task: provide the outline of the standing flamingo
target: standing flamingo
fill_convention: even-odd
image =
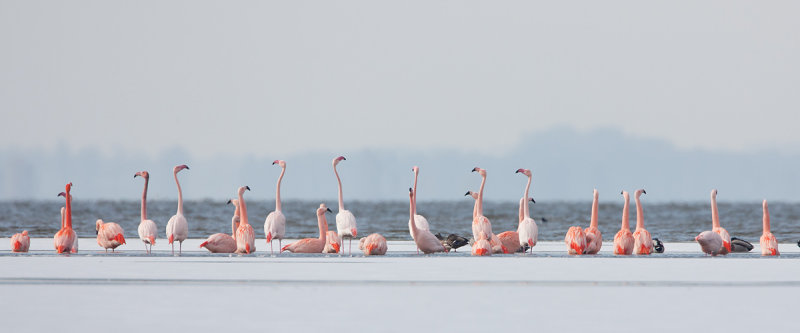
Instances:
[[[286,163],[282,160],[275,160],[272,164],[278,164],[282,170],[277,182],[276,191],[276,198],[275,211],[269,213],[265,221],[264,228],[266,236],[266,240],[270,245],[270,251],[273,255],[272,241],[275,239],[279,239],[279,250],[281,247],[281,242],[285,234],[285,217],[281,210],[280,187],[286,168]]]
[[[30,238],[27,230],[23,230],[23,232],[15,234],[11,237],[11,248],[12,252],[28,252],[30,245]]]
[[[614,236],[614,254],[619,255],[630,255],[633,251],[634,240],[629,227],[629,195],[627,191],[622,191],[621,193],[624,199],[624,203],[622,215],[622,223],[620,231]]]
[[[223,233],[217,233],[210,236],[202,243],[201,243],[199,247],[204,247],[212,253],[234,253],[237,248],[235,237],[239,223],[239,204],[237,199],[228,200],[227,204],[233,204],[235,208],[234,214],[231,220],[232,233],[230,235]]]
[[[523,248],[527,245],[530,249],[532,254],[532,249],[536,244],[538,240],[538,228],[534,219],[531,218],[528,204],[529,196],[529,192],[532,180],[532,172],[528,169],[519,169],[514,173],[521,173],[529,178],[528,179],[522,201],[520,204],[520,219],[517,232],[518,234],[518,242]],[[535,203],[532,198],[530,200]]]
[[[289,244],[280,249],[281,252],[285,251],[289,251],[293,253],[322,253],[327,243],[328,226],[325,214],[327,212],[332,212],[323,202],[316,211],[318,222],[319,235],[318,238],[305,238]]]
[[[597,254],[602,246],[602,234],[598,228],[598,204],[599,194],[597,190],[598,189],[594,189],[593,196],[593,202],[592,206],[590,227],[583,230],[586,236],[586,247],[584,251],[585,254]]]
[[[336,216],[336,222],[338,235],[341,239],[348,238],[350,239],[349,244],[349,255],[351,254],[352,246],[352,239],[357,236],[356,220],[353,214],[349,211],[344,209],[341,181],[336,167],[339,162],[346,159],[342,155],[332,160],[333,167],[338,183],[338,194],[339,210]]]
[[[645,189],[640,189],[635,192],[635,199],[637,211],[637,225],[633,234],[634,240],[633,254],[642,255],[650,255],[653,251],[653,242],[650,233],[645,229],[644,224],[643,209],[640,200],[641,194],[646,194]]]
[[[141,201],[141,220],[137,230],[140,238],[144,243],[146,252],[150,254],[152,250],[152,246],[155,244],[157,236],[157,227],[154,221],[147,218],[146,200],[149,180],[149,174],[146,170],[135,173],[134,178],[140,175],[144,180],[144,188]]]
[[[179,254],[182,254],[182,243],[188,236],[188,223],[183,213],[183,204],[181,187],[177,177],[178,172],[184,169],[189,169],[188,165],[179,165],[174,167],[173,172],[178,191],[178,205],[176,214],[170,218],[166,226],[166,234],[168,241],[172,248],[172,253],[174,256],[174,241],[179,241]]]
[[[338,235],[335,231],[330,230],[326,232],[326,243],[322,253],[339,253],[342,244],[341,240]]]
[[[580,226],[571,226],[568,230],[565,236],[565,243],[567,246],[568,254],[576,255],[580,255],[584,253],[586,245],[586,236],[583,230]]]
[[[373,233],[368,236],[361,239],[359,245],[359,249],[361,249],[365,256],[376,255],[385,255],[388,249],[387,242],[384,236],[377,233]]]
[[[70,251],[72,253],[77,253],[79,248],[79,237],[75,236],[72,247]],[[64,227],[65,223],[65,207],[61,207],[60,212],[61,220],[61,224],[62,228]],[[65,192],[61,192],[60,194],[59,192],[59,196],[66,196]]]
[[[775,236],[771,233],[770,226],[770,219],[767,201],[763,200],[762,206],[763,212],[763,216],[762,220],[763,224],[763,232],[760,238],[760,245],[762,256],[772,255],[770,256],[779,255],[778,246],[778,242]]]
[[[497,235],[492,234],[493,238],[487,238],[491,245],[493,253],[508,253],[507,248],[505,248],[504,241]],[[467,191],[465,196],[470,196],[474,199],[473,218],[473,223],[476,218],[480,216],[478,213],[478,198],[479,196],[477,192]],[[503,236],[506,237],[506,241],[510,241],[508,234]],[[474,236],[472,240],[476,240]],[[495,243],[492,242],[494,239]],[[475,231],[473,228],[473,232]],[[474,229],[474,223],[473,226]]]
[[[101,219],[96,220],[96,228],[97,242],[99,246],[103,247],[106,251],[110,248],[114,252],[117,247],[126,243],[124,236],[122,227],[118,224],[113,222],[105,222]]]
[[[245,190],[250,190],[249,186],[244,186],[238,188],[238,196],[240,215],[240,223],[235,234],[237,247],[236,253],[244,253],[249,254],[256,251],[255,244],[255,235],[253,227],[248,222],[248,218],[246,204],[243,197]]]
[[[496,253],[509,253],[509,250],[504,246],[500,240],[492,231],[492,226],[490,220],[483,215],[483,193],[487,176],[486,170],[475,166],[471,172],[478,172],[482,179],[476,201],[472,226],[473,235],[476,240],[479,232],[482,231],[486,234],[492,247],[492,251]]]
[[[699,234],[695,239],[701,247],[701,249],[704,253],[716,256],[723,247],[722,243],[722,239],[720,235],[712,231],[704,231]]]
[[[412,188],[409,188],[410,206],[410,220],[415,223],[410,224],[412,231],[413,238],[419,250],[426,254],[438,252],[447,252],[447,250],[435,236],[430,231],[417,228],[414,220],[416,215],[415,194]]]
[[[430,230],[428,221],[425,217],[419,214],[416,214],[413,220],[416,224],[416,228],[422,230]],[[416,205],[417,182],[418,180],[419,169],[416,165],[412,169],[415,175],[414,180],[414,188],[413,186],[415,205]],[[411,228],[412,218],[409,221],[409,231],[413,240],[414,236],[412,231],[411,233],[412,226]],[[419,248],[417,248],[417,253],[419,253]]]
[[[711,192],[712,223],[712,231],[717,233],[721,236],[722,240],[723,247],[718,254],[726,255],[731,252],[731,238],[727,230],[720,226],[719,211],[718,211],[716,198],[717,194],[717,190],[713,189]]]
[[[70,194],[72,183],[68,183],[65,187],[66,188],[65,192],[59,193],[64,195],[66,201],[65,208],[65,217],[61,228],[54,236],[54,246],[58,253],[68,253],[72,252],[73,246],[76,242],[77,236],[72,227],[72,215],[71,204],[72,198]]]

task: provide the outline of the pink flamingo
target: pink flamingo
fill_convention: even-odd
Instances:
[[[283,176],[284,176],[286,168],[286,162],[282,160],[275,160],[272,164],[278,164],[282,170],[277,182],[276,191],[276,200],[275,211],[269,213],[265,221],[264,228],[267,242],[270,244],[270,252],[273,253],[272,242],[275,238],[279,240],[279,250],[281,247],[281,243],[285,233],[285,217],[281,209],[280,188]]]
[[[235,234],[237,247],[236,253],[244,253],[249,254],[256,251],[255,244],[255,235],[253,227],[248,222],[248,218],[246,204],[243,197],[245,190],[250,190],[249,186],[246,186],[238,188],[238,195],[240,215],[240,223]]]
[[[509,253],[513,253],[518,252],[523,248],[519,241],[520,237],[518,231],[505,231],[496,235],[503,247],[505,247]]]
[[[586,247],[584,251],[585,254],[597,254],[600,250],[602,246],[602,234],[598,228],[598,204],[599,194],[597,190],[598,189],[594,189],[593,196],[593,202],[592,206],[590,227],[583,230],[586,236]]]
[[[368,236],[363,238],[360,240],[359,247],[363,252],[365,256],[376,255],[385,255],[388,248],[386,239],[381,235],[377,233],[373,233]]]
[[[622,223],[620,231],[614,236],[614,254],[619,255],[630,255],[633,251],[634,239],[629,227],[629,195],[627,191],[622,191],[621,193],[624,199],[624,204],[622,216]]]
[[[447,249],[442,244],[430,231],[416,228],[416,222],[409,224],[411,225],[413,238],[419,250],[426,254],[438,252],[447,252]],[[416,215],[415,194],[412,188],[409,188],[410,206],[410,220],[414,220]]]
[[[642,255],[648,255],[652,253],[653,249],[653,242],[650,234],[644,227],[643,209],[640,200],[641,194],[646,194],[645,189],[640,189],[635,192],[635,199],[637,211],[637,225],[633,235],[634,241],[633,254]]]
[[[233,204],[235,208],[235,211],[231,221],[232,234],[230,235],[223,233],[217,233],[209,236],[205,242],[201,243],[199,247],[204,247],[212,253],[234,253],[237,248],[235,237],[239,222],[239,206],[237,198],[227,201],[228,204]]]
[[[119,224],[112,222],[105,222],[101,219],[96,220],[96,226],[97,242],[99,246],[103,247],[106,251],[110,248],[114,252],[116,248],[126,243],[123,232],[123,230]]]
[[[482,231],[487,235],[489,241],[492,246],[492,250],[496,253],[509,253],[509,250],[504,246],[500,240],[492,231],[492,226],[490,220],[483,215],[482,205],[483,201],[483,193],[487,176],[486,170],[475,166],[471,172],[477,172],[481,175],[482,179],[475,205],[472,227],[473,231],[473,235],[476,240],[479,232]]]
[[[722,239],[720,235],[712,231],[704,231],[699,234],[695,239],[701,247],[701,249],[704,253],[716,256],[723,247],[722,243]]]
[[[338,235],[341,239],[348,238],[350,239],[349,244],[349,255],[351,254],[352,246],[352,239],[357,236],[356,220],[353,214],[349,211],[344,209],[341,181],[336,167],[339,162],[346,159],[342,155],[333,160],[333,169],[338,182],[338,188],[339,210],[336,216],[336,222]]]
[[[712,231],[717,233],[722,237],[723,247],[718,254],[726,255],[731,252],[731,238],[729,234],[726,229],[722,228],[720,225],[719,215],[716,198],[717,194],[717,190],[713,189],[711,192],[712,223]]]
[[[184,169],[189,169],[188,165],[179,165],[174,167],[173,172],[178,191],[178,202],[177,213],[170,218],[166,226],[166,234],[168,241],[172,248],[172,253],[174,256],[174,241],[179,241],[179,254],[182,254],[182,243],[188,236],[188,223],[183,213],[183,204],[181,187],[177,177],[177,173]]]
[[[490,256],[493,251],[491,245],[487,239],[487,235],[481,230],[480,230],[475,242],[472,245],[472,256]]]
[[[141,220],[138,229],[139,238],[143,241],[147,253],[150,254],[153,246],[155,244],[157,236],[157,227],[154,221],[147,218],[146,200],[149,180],[149,174],[146,170],[135,173],[134,178],[138,176],[144,178],[144,188],[141,201]]]
[[[322,253],[339,253],[342,244],[341,240],[338,235],[335,231],[330,231],[330,230],[326,232],[326,243]]]
[[[61,228],[54,236],[54,246],[58,253],[68,253],[72,252],[73,246],[76,242],[77,236],[72,227],[72,219],[71,202],[72,198],[70,194],[72,183],[69,183],[65,186],[66,190],[59,195],[63,194],[66,200],[65,209],[65,217]]]
[[[565,243],[567,246],[568,254],[576,255],[580,255],[584,253],[586,245],[586,236],[581,227],[577,226],[571,226],[565,236]]]
[[[496,235],[492,234],[493,238],[488,238],[489,243],[492,247],[492,251],[495,253],[509,253],[502,240]],[[478,211],[478,193],[471,191],[467,191],[465,196],[471,196],[475,202],[473,210],[473,222],[479,216]]]
[[[289,244],[280,249],[281,252],[288,251],[295,253],[322,253],[326,245],[327,241],[328,226],[325,214],[327,212],[332,212],[323,202],[316,211],[318,223],[319,234],[318,238],[305,238]]]
[[[425,217],[419,214],[416,214],[413,220],[416,224],[416,227],[421,230],[430,230],[428,221]],[[419,168],[415,165],[412,169],[415,175],[414,180],[414,185],[413,189],[415,194],[414,196],[415,204],[416,207],[417,180],[418,181]],[[409,221],[409,231],[413,239],[414,235],[411,231],[412,227],[411,228],[412,218]],[[419,248],[417,248],[417,253],[419,253]]]
[[[762,206],[763,212],[763,232],[760,238],[760,245],[762,256],[772,255],[771,256],[779,255],[778,246],[778,242],[775,236],[771,233],[770,228],[770,219],[767,201],[763,200]]]
[[[23,230],[23,232],[14,234],[11,238],[11,248],[12,252],[28,252],[30,245],[30,238],[27,230]]]
[[[529,178],[528,179],[523,198],[520,204],[520,218],[517,231],[518,235],[518,242],[521,247],[528,246],[532,252],[533,247],[535,246],[538,240],[538,228],[534,219],[531,218],[528,204],[529,196],[529,192],[532,180],[532,172],[528,169],[519,169],[514,173],[521,173]],[[529,201],[535,202],[531,197]]]
[[[72,247],[70,251],[72,253],[77,253],[79,248],[79,236],[78,238],[76,234]],[[64,227],[65,223],[65,207],[61,207],[60,212],[62,229]],[[65,192],[61,192],[60,191],[59,196],[66,196]]]

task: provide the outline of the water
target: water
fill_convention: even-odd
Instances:
[[[710,230],[710,204],[706,202],[688,203],[644,203],[645,225],[653,236],[667,242],[689,242],[702,230]],[[33,237],[51,237],[59,230],[61,201],[28,201],[0,202],[0,236],[7,237],[26,228]],[[345,206],[355,214],[360,237],[376,232],[392,240],[411,240],[408,230],[408,202],[381,202],[351,201]],[[94,237],[95,222],[98,218],[119,223],[125,229],[127,238],[137,238],[137,228],[140,218],[140,201],[77,201],[73,201],[73,226],[80,237]],[[562,241],[567,229],[572,225],[589,226],[591,202],[538,202],[530,207],[539,227],[539,239],[545,241]],[[462,201],[418,201],[418,213],[425,216],[431,225],[431,232],[454,233],[471,238],[471,217],[474,201],[466,199]],[[189,238],[203,238],[218,232],[230,233],[230,222],[234,208],[223,200],[185,201],[185,215],[189,223]],[[762,232],[762,212],[760,202],[747,203],[719,203],[722,226],[733,236],[757,243]],[[287,219],[286,238],[316,237],[318,232],[315,211],[320,202],[296,200],[284,200],[282,207]],[[770,202],[772,231],[781,243],[796,242],[800,237],[800,204]],[[484,202],[484,214],[491,220],[495,233],[517,229],[518,203],[506,202]],[[611,241],[620,227],[622,204],[600,202],[599,225],[605,241]],[[166,223],[176,210],[176,201],[148,201],[148,217],[156,222],[163,238]],[[254,201],[247,202],[249,219],[259,238],[264,238],[263,225],[267,214],[274,209],[274,202]],[[325,203],[335,212],[327,214],[329,227],[335,231],[335,213],[339,207],[334,199]],[[635,206],[631,205],[630,220],[633,229],[636,219]]]

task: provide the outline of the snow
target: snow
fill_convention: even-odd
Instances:
[[[77,331],[96,331],[107,328],[122,332],[148,330],[206,330],[230,327],[274,331],[290,329],[408,332],[449,331],[475,331],[480,329],[555,330],[631,331],[636,328],[650,332],[699,330],[720,332],[732,329],[794,331],[794,296],[800,292],[800,248],[792,244],[780,244],[781,258],[761,258],[757,247],[750,253],[716,257],[703,256],[696,243],[666,243],[667,253],[643,257],[618,257],[611,255],[608,242],[599,256],[567,256],[562,242],[539,242],[531,255],[518,254],[488,257],[470,257],[468,246],[455,253],[426,256],[415,254],[413,242],[389,241],[389,255],[381,257],[282,254],[270,257],[262,239],[258,254],[249,256],[211,254],[197,247],[203,240],[191,239],[184,243],[184,256],[170,256],[166,242],[158,242],[153,256],[145,256],[142,243],[133,238],[116,253],[104,253],[93,239],[81,239],[79,255],[55,255],[51,239],[33,239],[29,254],[11,254],[8,238],[0,239],[0,310],[6,332],[51,330],[67,325]],[[709,330],[703,321],[716,318]]]

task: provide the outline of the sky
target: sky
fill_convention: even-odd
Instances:
[[[306,152],[330,152],[335,155],[366,149],[431,151],[439,149],[496,156],[511,152],[528,135],[563,127],[585,132],[611,128],[627,135],[664,141],[679,149],[748,153],[766,149],[782,154],[800,154],[800,131],[796,131],[800,81],[799,3],[790,1],[567,1],[151,1],[4,1],[0,1],[0,110],[3,116],[0,150],[99,150],[109,156],[121,152],[152,157],[177,149],[200,159],[224,155],[267,159]]]

